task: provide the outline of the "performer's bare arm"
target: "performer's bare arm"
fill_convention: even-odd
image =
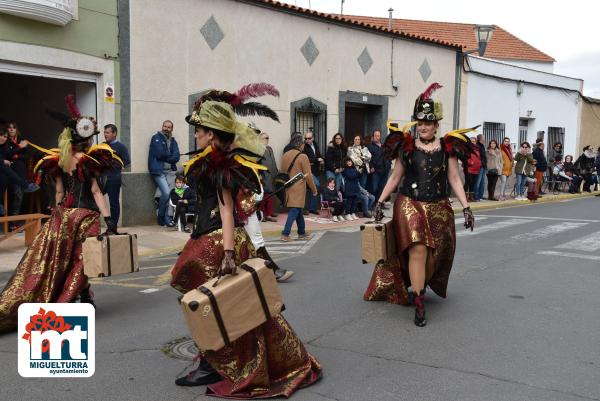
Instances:
[[[219,201],[219,207],[220,215],[222,223],[223,239],[223,244],[224,250],[234,250],[234,228],[233,205],[233,199],[230,190],[223,189],[223,197],[224,205]]]
[[[62,179],[62,178],[63,177],[57,176],[55,180],[55,199],[56,205],[58,205],[62,202],[64,195],[64,187]]]
[[[462,182],[460,178],[459,173],[458,159],[455,157],[450,157],[448,160],[448,177],[449,183],[453,191],[463,207],[464,208],[470,207],[467,201]]]
[[[382,192],[378,202],[384,202],[398,186],[402,177],[404,176],[405,172],[405,168],[399,158],[397,158],[394,164],[394,167],[390,176]]]
[[[99,187],[95,178],[91,178],[91,191],[95,201],[99,209],[102,216],[105,217],[110,217],[110,211],[103,194]]]

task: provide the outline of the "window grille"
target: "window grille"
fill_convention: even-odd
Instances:
[[[503,123],[488,122],[484,122],[483,127],[483,133],[486,147],[493,138],[499,145],[502,141],[505,135],[505,124]]]

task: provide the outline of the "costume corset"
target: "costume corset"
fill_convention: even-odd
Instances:
[[[73,171],[73,175],[62,172],[62,177],[65,194],[63,200],[63,206],[70,208],[83,208],[93,210],[99,212],[99,209],[92,194],[91,187],[91,182],[88,180],[83,181],[78,180],[77,171]]]
[[[192,235],[193,238],[197,238],[213,231],[222,228],[222,224],[219,207],[219,202],[216,187],[209,182],[209,180],[200,178],[198,181],[197,194],[197,199],[194,218],[194,223]]]
[[[449,189],[447,169],[448,169],[448,156],[442,148],[430,152],[426,152],[416,147],[411,153],[407,154],[403,161],[406,167],[406,171],[403,183],[401,189],[401,193],[415,200],[422,201],[438,201],[449,197]]]

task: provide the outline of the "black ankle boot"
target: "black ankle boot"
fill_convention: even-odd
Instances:
[[[425,289],[423,289],[418,296],[415,292],[414,294],[415,312],[414,322],[416,326],[420,327],[424,327],[427,323],[426,318],[424,301]]]
[[[180,378],[176,379],[175,384],[179,386],[186,386],[190,387],[197,386],[212,384],[223,380],[219,373],[214,369],[206,359],[202,359],[200,363],[198,368],[192,371],[185,376]]]
[[[277,281],[282,282],[286,281],[291,278],[294,273],[288,270],[280,268],[273,260],[268,253],[264,246],[257,249],[257,256],[264,260],[268,261],[268,267],[272,268]]]
[[[80,294],[80,303],[86,303],[90,304],[95,307],[95,304],[93,298],[93,293],[90,288],[89,284]]]

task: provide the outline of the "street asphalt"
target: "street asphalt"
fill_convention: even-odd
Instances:
[[[322,381],[293,395],[295,401],[348,400],[480,400],[600,400],[600,198],[589,198],[478,212],[475,230],[471,235],[461,227],[462,217],[457,215],[457,250],[446,300],[428,292],[426,300],[428,323],[423,329],[412,324],[413,308],[378,302],[366,302],[361,299],[372,272],[372,266],[361,264],[359,233],[352,228],[339,232],[328,232],[294,250],[273,240],[267,245],[277,253],[283,267],[296,271],[291,281],[280,286],[288,309],[283,314],[325,368]],[[0,336],[0,400],[158,400],[207,400],[204,387],[184,388],[174,386],[174,379],[186,371],[191,363],[162,350],[169,343],[187,344],[188,354],[191,343],[179,339],[189,335],[176,299],[178,294],[168,287],[168,272],[177,255],[143,259],[140,273],[93,281],[96,298],[96,374],[89,379],[22,379],[17,372],[17,334]]]

